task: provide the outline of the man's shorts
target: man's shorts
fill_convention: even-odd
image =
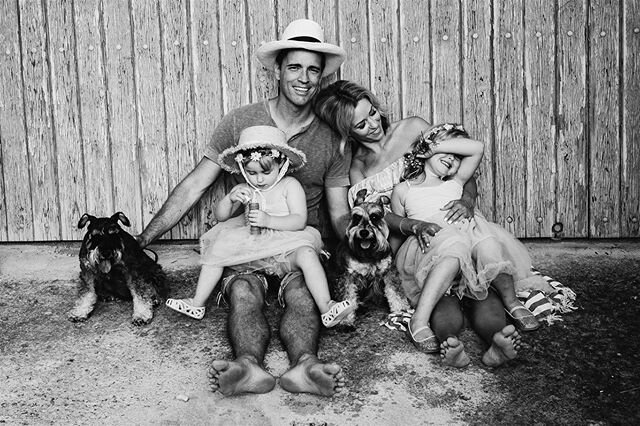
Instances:
[[[252,277],[254,277],[259,280],[262,284],[265,296],[269,288],[269,282],[264,274],[257,272],[240,273],[236,271],[225,269],[220,290],[216,297],[216,301],[218,306],[224,305],[229,306],[227,296],[230,285],[238,279]],[[293,271],[286,274],[280,281],[278,292],[278,301],[281,307],[285,308],[284,291],[288,284],[294,280],[302,277],[303,275],[301,271]],[[275,276],[269,276],[276,278]]]

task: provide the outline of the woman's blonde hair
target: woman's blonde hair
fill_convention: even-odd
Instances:
[[[340,80],[331,84],[319,92],[314,101],[314,108],[315,114],[331,126],[341,137],[340,152],[344,154],[344,148],[351,139],[351,131],[353,122],[354,112],[358,102],[364,99],[368,100],[380,113],[383,130],[386,132],[389,126],[389,120],[386,112],[381,109],[380,103],[373,93],[367,89],[353,82],[345,80]]]

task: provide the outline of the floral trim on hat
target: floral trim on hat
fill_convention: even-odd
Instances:
[[[249,161],[260,161],[263,156],[272,158],[277,159],[281,157],[282,153],[276,149],[272,149],[268,152],[261,151],[259,148],[254,151],[251,151],[249,155]],[[242,153],[238,153],[234,158],[237,163],[240,164],[247,158]]]
[[[467,132],[461,124],[451,123],[445,123],[434,127],[426,133],[422,132],[419,138],[414,144],[412,150],[404,155],[405,167],[405,171],[403,175],[403,180],[409,180],[418,176],[422,173],[424,166],[424,162],[433,155],[432,149],[437,146],[436,136],[442,132],[448,132],[452,130]]]

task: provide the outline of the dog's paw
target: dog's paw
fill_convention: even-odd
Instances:
[[[84,322],[87,320],[88,316],[86,315],[82,315],[72,312],[68,314],[68,320],[72,322]]]
[[[153,311],[150,306],[137,306],[137,309],[134,309],[134,312],[132,316],[132,324],[136,326],[140,326],[149,324],[153,318]]]
[[[132,324],[136,326],[141,326],[149,324],[152,320],[152,318],[134,317],[132,317]]]

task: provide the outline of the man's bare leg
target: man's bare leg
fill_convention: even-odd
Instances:
[[[229,284],[228,295],[230,306],[228,321],[228,331],[231,345],[236,356],[235,360],[214,360],[208,372],[211,390],[218,391],[227,396],[243,393],[265,393],[270,391],[274,388],[276,381],[274,377],[265,370],[263,366],[264,358],[270,335],[269,327],[263,312],[264,302],[264,290],[261,282],[257,277],[248,275],[237,279]]]
[[[317,354],[320,323],[319,314],[315,303],[303,280],[301,275],[289,282],[284,291],[284,298],[286,305],[282,319],[280,333],[284,344],[287,350],[291,368],[280,377],[280,384],[283,389],[295,393],[310,393],[326,396],[330,396],[342,391],[345,385],[345,379],[341,367],[334,363],[323,363],[318,359]]]

